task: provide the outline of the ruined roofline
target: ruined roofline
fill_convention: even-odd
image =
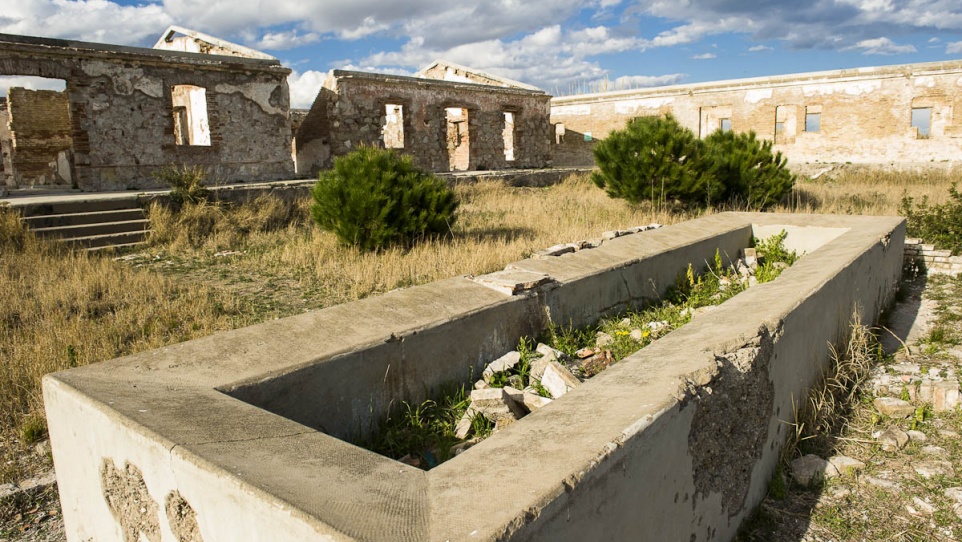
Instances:
[[[773,88],[806,84],[816,84],[914,76],[935,75],[947,72],[962,72],[962,60],[947,61],[844,69],[738,79],[710,81],[698,83],[673,85],[553,97],[552,105],[563,105],[570,103],[602,102],[633,97],[647,98],[736,90],[749,90],[755,88]]]
[[[472,68],[439,59],[415,73],[414,76],[432,79],[423,75],[429,70],[435,67],[450,67],[471,74],[497,81],[509,87],[538,91],[543,89],[517,81]]]
[[[424,86],[428,85],[445,87],[453,89],[470,90],[486,90],[512,94],[535,95],[549,96],[542,90],[530,90],[522,88],[506,87],[476,83],[445,81],[445,80],[407,76],[393,75],[360,71],[340,70],[335,69],[330,72],[329,77],[333,77],[336,85],[336,81],[344,79],[359,79],[389,83]]]
[[[161,50],[170,50],[165,48],[165,44],[172,42],[174,37],[178,33],[193,39],[203,41],[218,47],[236,52],[241,57],[246,58],[268,60],[277,60],[276,58],[260,51],[241,45],[201,32],[175,25],[170,25],[162,34],[152,49]]]
[[[183,64],[202,69],[223,70],[235,70],[240,68],[250,70],[290,73],[290,69],[282,66],[278,60],[256,59],[234,56],[202,54],[117,45],[0,33],[0,52],[9,51],[52,57],[61,56],[71,60],[77,60],[78,54],[87,56],[118,60],[128,60],[148,63]]]

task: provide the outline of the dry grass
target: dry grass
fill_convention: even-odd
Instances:
[[[108,255],[72,252],[38,241],[22,231],[14,214],[0,209],[0,361],[4,364],[0,385],[0,484],[16,478],[23,471],[16,459],[29,440],[42,433],[42,408],[39,385],[42,374],[153,348],[268,319],[333,305],[404,287],[458,275],[492,272],[554,244],[599,236],[602,231],[654,222],[669,224],[693,217],[610,199],[582,176],[548,188],[513,188],[491,181],[456,188],[462,203],[456,228],[448,239],[429,241],[407,251],[399,249],[370,254],[339,246],[333,235],[314,228],[309,220],[307,199],[289,205],[267,197],[234,209],[207,205],[189,206],[178,216],[156,206],[150,211],[154,233],[150,248],[117,261]],[[896,214],[902,196],[907,190],[917,197],[929,193],[934,203],[943,200],[954,175],[863,174],[857,171],[800,183],[789,210],[797,212]]]
[[[922,170],[916,173],[892,170],[883,170],[865,167],[849,166],[823,174],[814,180],[803,178],[796,185],[791,195],[790,202],[777,210],[789,212],[876,215],[897,215],[902,198],[908,195],[920,200],[926,195],[933,204],[943,203],[948,200],[948,187],[962,179],[962,168]]]

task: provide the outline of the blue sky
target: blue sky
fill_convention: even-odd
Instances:
[[[308,108],[328,69],[339,68],[410,74],[435,59],[444,59],[533,84],[553,94],[695,82],[856,67],[962,59],[962,3],[957,0],[533,0],[462,1],[429,0],[168,0],[151,2],[124,0],[11,0],[0,13],[0,32],[150,47],[170,23],[188,27],[267,52],[295,70],[290,79],[293,106]],[[0,81],[0,93],[10,84],[24,84],[24,79]]]

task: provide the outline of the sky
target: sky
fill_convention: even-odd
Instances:
[[[962,59],[962,2],[956,0],[536,0],[247,0],[5,0],[0,15],[0,33],[17,34],[151,47],[170,23],[190,28],[269,53],[294,71],[289,78],[292,107],[309,108],[328,70],[347,69],[409,75],[436,59],[442,59],[531,84],[557,95],[858,67]],[[62,89],[62,84],[10,77],[0,80],[0,96],[10,85]]]

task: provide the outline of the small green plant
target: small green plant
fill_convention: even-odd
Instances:
[[[374,147],[361,147],[349,154],[336,158],[333,169],[322,173],[312,192],[314,202],[311,208],[312,218],[322,229],[333,232],[341,243],[368,251],[380,250],[395,245],[410,246],[422,237],[449,233],[455,219],[455,214],[459,204],[453,191],[441,180],[416,168],[410,157]]]
[[[898,213],[906,218],[907,233],[911,236],[921,238],[927,243],[931,243],[942,249],[950,250],[954,256],[962,253],[962,195],[953,184],[949,189],[949,198],[946,203],[938,205],[930,205],[927,197],[923,197],[919,203],[912,197],[904,194]]]
[[[168,166],[161,169],[154,174],[155,178],[163,182],[171,188],[169,197],[172,202],[178,205],[191,204],[197,204],[208,200],[211,192],[203,185],[208,176],[208,171],[202,166],[197,165],[191,166],[182,165],[178,166]]]
[[[20,426],[20,434],[21,438],[25,443],[30,444],[43,440],[47,435],[47,427],[45,418],[41,415],[37,414],[28,417],[24,419]]]

